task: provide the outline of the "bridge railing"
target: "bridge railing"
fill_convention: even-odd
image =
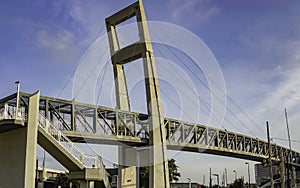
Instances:
[[[26,121],[27,119],[27,114],[25,110],[25,107],[20,107],[18,108],[18,112],[16,111],[17,109],[15,105],[16,104],[2,103],[4,104],[0,104],[0,120],[11,119],[22,120]]]
[[[148,117],[144,119],[142,119],[138,113],[129,112],[118,110],[116,110],[116,120],[118,132],[117,134],[123,136],[132,136],[142,138],[148,138],[149,134],[149,126]]]
[[[183,149],[187,146],[189,147],[185,148],[190,150],[195,151],[199,148],[199,152],[205,152],[205,150],[214,150],[214,153],[220,151],[221,154],[225,154],[227,152],[228,155],[233,156],[236,154],[242,155],[248,155],[254,158],[262,160],[267,159],[269,155],[269,144],[265,141],[258,138],[255,138],[225,130],[223,130],[198,124],[181,121],[166,118],[165,122],[167,141],[171,146]],[[287,148],[278,145],[274,143],[270,143],[271,151],[271,155],[273,160],[277,161],[280,159],[280,155],[283,154],[286,159],[290,155],[293,162],[300,163],[300,153],[293,151],[291,151]]]
[[[75,146],[73,142],[59,130],[53,126],[51,122],[41,114],[39,114],[38,122],[39,126],[43,128],[47,133],[59,143],[71,154],[86,167],[100,168],[104,168],[104,166],[100,156],[92,156],[84,154],[79,148]]]

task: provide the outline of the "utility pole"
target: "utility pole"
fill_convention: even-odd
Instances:
[[[212,176],[211,169],[210,167],[210,175],[209,188],[213,187],[212,186],[212,179],[211,174]]]
[[[248,165],[248,187],[250,188],[250,170],[249,163],[247,162],[244,163],[247,165]]]
[[[290,179],[290,168],[291,158],[291,154],[292,150],[291,145],[290,133],[288,119],[287,111],[285,108],[285,116],[287,129],[288,137],[289,145],[289,149],[290,149],[287,161],[287,186],[288,188],[292,187],[292,181]]]
[[[38,158],[36,161],[36,169],[35,174],[36,172],[35,177],[35,188],[38,188]]]
[[[20,98],[20,81],[16,81],[15,83],[17,86],[17,92],[16,107],[15,118],[18,119],[19,119],[18,115],[19,117],[19,112]]]
[[[227,168],[225,168],[225,181],[226,181],[225,185],[227,188],[228,183],[228,179]]]
[[[274,188],[273,174],[272,165],[272,153],[271,155],[272,151],[270,141],[269,125],[268,121],[266,121],[267,129],[268,146],[269,152],[269,166],[270,178],[271,188]]]
[[[43,159],[42,166],[42,176],[43,182],[46,178],[45,166],[46,154],[45,150],[44,149]]]
[[[284,156],[282,151],[280,154],[280,171],[281,183],[281,187],[286,187],[285,178],[285,161]]]
[[[224,187],[225,185],[225,172],[222,172],[222,181],[221,186]]]

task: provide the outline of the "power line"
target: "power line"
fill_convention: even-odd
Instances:
[[[93,66],[92,70],[88,75],[88,77],[84,80],[83,84],[82,84],[77,92],[74,96],[74,98],[76,98],[83,88],[89,79],[96,69],[96,68],[101,61],[104,56],[104,55],[107,51],[107,47],[106,49],[101,56],[97,63]]]
[[[180,75],[177,70],[173,67],[171,66],[174,71],[175,69],[176,74],[173,74],[177,80],[179,80],[181,83],[184,82],[183,84],[189,86],[191,91],[199,98],[200,103],[202,103],[204,107],[208,110],[208,112],[210,111],[208,102],[206,101],[194,91],[191,85],[184,79],[180,79],[179,76]],[[191,103],[197,107],[195,103],[183,92],[180,89],[179,92],[183,94],[183,95],[187,97],[187,98]],[[239,128],[238,128],[230,121],[225,117],[224,116],[224,120],[226,120],[228,122],[235,128],[239,131],[242,132]],[[212,116],[215,120],[220,122],[222,128],[226,129],[222,124],[219,119],[215,118],[217,117]],[[163,57],[166,59],[166,58],[163,54],[159,49],[155,47],[161,55]],[[219,111],[215,111],[219,114],[217,115],[222,115]],[[166,68],[167,67],[161,66],[164,67],[166,71],[170,71]],[[210,116],[209,114],[205,112],[206,115]],[[162,63],[161,65],[163,65]]]
[[[169,97],[167,93],[162,90],[161,91],[164,95],[165,93],[165,95],[178,109],[182,110],[181,106],[178,105],[173,99]],[[194,101],[191,101],[191,99],[183,92],[179,90],[179,92],[186,96],[188,99],[189,100],[192,102],[193,105],[195,105]],[[183,111],[181,111],[191,119],[193,119],[187,112]],[[127,39],[130,39],[127,35],[120,30],[118,31],[123,34]],[[207,112],[203,111],[208,117],[210,115]],[[136,67],[135,67],[139,72],[143,72],[141,70]],[[158,49],[159,53],[163,56],[162,52]],[[195,93],[197,96],[198,97],[201,99],[202,98]],[[134,52],[132,55],[133,57]],[[175,71],[177,72],[176,68]],[[220,120],[215,119],[218,121]],[[180,81],[182,80],[180,79],[179,79]],[[124,45],[123,42],[122,44]],[[166,70],[168,71],[167,68]],[[189,84],[188,85],[191,87]],[[192,91],[194,92],[193,89]],[[134,49],[135,51],[135,48]],[[200,101],[201,103],[201,100]]]
[[[96,102],[96,106],[97,105],[100,99],[100,98],[102,91],[103,83],[105,78],[105,74],[107,69],[108,62],[106,62],[103,72],[102,79],[101,80],[100,87],[98,95]],[[102,70],[100,73],[101,75]]]
[[[287,139],[277,137],[272,137],[271,139],[279,140],[284,141],[288,141],[286,142],[290,141]],[[291,140],[291,142],[298,143],[300,143],[300,140]]]
[[[194,73],[194,71],[183,62],[178,56],[178,55],[173,52],[169,47],[170,46],[166,46],[169,51],[186,67],[202,84],[205,88],[209,90],[209,87],[200,79],[198,75]],[[248,132],[254,136],[256,135],[240,120],[236,114],[234,114],[232,110],[227,106],[221,100],[215,93],[211,92],[217,99],[220,103],[222,103],[229,112],[248,130]],[[171,41],[175,44],[175,43],[163,30],[159,28]],[[228,97],[226,93],[221,89],[218,86],[215,82],[213,82],[225,95],[226,96]],[[254,124],[262,131],[263,131],[262,129],[257,126],[257,124]],[[147,15],[150,19],[151,21],[151,18]],[[207,76],[210,80],[209,76]],[[254,122],[253,119],[252,121]]]
[[[72,79],[76,72],[77,68],[76,66],[72,73],[69,77],[68,79],[59,93],[57,97],[58,98],[59,98],[65,89],[68,85],[69,83]],[[95,42],[98,38],[102,32],[104,28],[104,26],[102,26],[100,30],[96,35],[94,39],[93,39],[91,44],[94,44]],[[83,57],[82,57],[83,59],[86,55],[86,52]],[[89,48],[91,45],[88,47]]]
[[[175,74],[176,79],[180,81],[181,82],[186,82],[183,84],[189,86],[192,92],[200,99],[200,103],[202,103],[209,113],[210,110],[208,106],[210,105],[206,102],[206,101],[202,99],[202,97],[198,95],[199,94],[195,92],[190,84],[185,80],[179,79],[179,74],[177,70],[173,67],[172,67],[174,71],[178,74]],[[182,110],[181,107],[162,90],[161,90],[165,95],[172,103],[176,105],[176,107]],[[229,120],[225,117],[223,119],[230,123],[230,125],[234,127],[237,130],[242,133],[242,131]],[[179,90],[179,92],[186,96],[189,101],[194,105],[196,105],[183,91]],[[212,116],[212,118],[219,122],[222,128],[226,130],[226,129],[219,119],[215,118],[217,117]],[[162,52],[161,53],[160,49],[155,46],[153,47],[156,48],[162,57],[166,58]],[[119,31],[128,39],[130,39],[127,35],[120,30]],[[185,111],[182,112],[188,116],[188,117],[192,119]],[[208,116],[210,116],[210,114],[204,111],[203,112]],[[170,71],[164,66],[161,67],[164,67],[166,71]],[[220,112],[216,111],[219,115],[223,115]],[[138,71],[142,72],[142,71],[136,68]],[[255,135],[252,132],[253,136]],[[251,133],[250,129],[249,132]],[[202,81],[201,79],[200,81]],[[196,107],[198,107],[197,105]]]
[[[161,89],[162,94],[163,92],[167,98],[172,102],[174,103],[172,104],[176,104],[175,105],[178,109],[182,110],[180,106],[170,97],[166,94],[168,93],[166,93],[162,90]],[[184,111],[181,111],[186,115],[191,119],[192,119],[189,114]],[[136,70],[137,70],[142,73],[144,72],[138,68],[139,67],[134,66]],[[128,38],[128,36],[120,31],[124,36]]]

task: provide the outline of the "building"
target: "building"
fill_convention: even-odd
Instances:
[[[270,187],[270,182],[269,184],[270,178],[269,167],[261,164],[255,164],[255,174],[257,186],[264,187]],[[273,176],[275,188],[281,186],[280,171],[279,167],[274,165],[273,166]],[[300,175],[299,170],[297,170],[296,177],[296,184],[297,184],[299,188],[299,185]],[[290,176],[292,176],[291,173]]]
[[[190,182],[192,183],[185,182],[181,182],[183,183],[171,183],[170,188],[204,188],[204,186],[200,185],[201,184]]]
[[[109,174],[109,180],[111,188],[117,188],[118,180],[118,169],[116,168],[109,168],[111,169],[106,169]]]
[[[258,186],[263,185],[261,184],[269,180],[270,178],[270,176],[269,167],[265,166],[262,164],[255,164],[255,173],[256,183]],[[273,175],[275,176],[279,174],[280,174],[279,167],[274,165],[273,166]]]
[[[118,176],[118,169],[116,168],[112,168],[110,169],[106,169],[110,176],[109,175],[109,180],[111,188],[117,188]],[[197,183],[191,182],[191,186],[192,187],[189,187],[190,184],[187,182],[183,182],[181,183],[170,183],[170,188],[204,188],[206,186],[203,186]]]
[[[38,168],[37,173],[37,179],[36,177],[37,187],[40,188],[57,188],[62,185],[59,184],[61,184],[60,180],[64,178],[65,178],[65,181],[68,182],[67,172],[65,171],[52,169],[44,168],[46,169]]]

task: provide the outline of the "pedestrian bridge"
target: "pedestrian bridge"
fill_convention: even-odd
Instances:
[[[149,144],[149,120],[148,115],[132,112],[127,112],[101,106],[86,104],[55,98],[41,96],[39,103],[39,111],[55,128],[63,133],[69,139],[74,142],[103,144],[110,145],[126,145],[136,147],[147,147]],[[166,131],[166,137],[168,149],[217,155],[250,160],[260,162],[265,162],[269,156],[269,146],[267,141],[226,130],[219,129],[200,124],[165,118],[164,121],[164,127]],[[0,133],[17,127],[2,126],[7,121],[14,121],[14,126],[21,125],[26,125],[29,99],[30,94],[24,93],[19,94],[20,106],[19,111],[16,115],[15,109],[16,109],[17,94],[13,94],[0,100]],[[281,153],[286,160],[291,154],[293,165],[300,166],[300,153],[277,144],[271,143],[271,155],[274,162],[279,161]]]

